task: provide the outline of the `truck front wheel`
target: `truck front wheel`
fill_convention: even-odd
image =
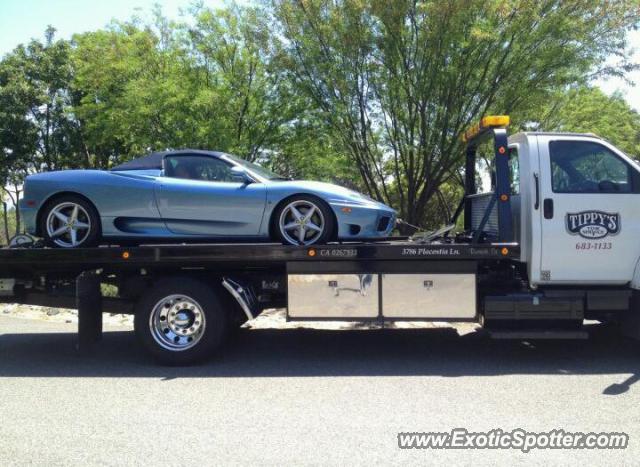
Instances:
[[[201,361],[210,356],[222,345],[228,328],[227,313],[212,287],[188,277],[174,277],[160,280],[143,295],[137,306],[134,323],[135,332],[145,348],[160,362],[169,365],[185,365]]]

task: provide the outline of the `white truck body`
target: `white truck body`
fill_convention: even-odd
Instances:
[[[512,197],[514,203],[520,203],[519,228],[515,229],[521,249],[521,261],[526,264],[531,287],[546,285],[631,285],[635,288],[640,287],[640,279],[636,277],[640,255],[640,167],[632,159],[609,143],[593,135],[552,133],[518,133],[509,138],[510,149],[518,152],[520,194]],[[545,203],[552,206],[552,211],[545,216]]]

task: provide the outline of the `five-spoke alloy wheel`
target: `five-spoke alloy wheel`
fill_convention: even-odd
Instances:
[[[99,219],[94,207],[81,197],[70,195],[57,198],[46,205],[42,213],[40,230],[48,245],[63,248],[71,248],[86,247],[95,245],[98,239],[100,230]]]
[[[311,245],[328,241],[333,232],[334,226],[334,221],[331,213],[324,203],[309,196],[299,196],[288,200],[276,213],[277,225],[277,234],[280,240],[287,244],[296,245]]]

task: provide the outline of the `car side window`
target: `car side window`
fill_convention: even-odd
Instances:
[[[632,175],[632,170],[628,164],[614,153],[604,146],[595,142],[585,141],[550,141],[549,146],[551,164],[552,188],[554,193],[629,193],[633,192]]]
[[[178,155],[165,158],[165,175],[168,177],[203,181],[218,182],[233,182],[231,167],[229,164],[215,157],[194,155]]]

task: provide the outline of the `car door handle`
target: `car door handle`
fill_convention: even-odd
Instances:
[[[552,219],[554,216],[554,206],[553,199],[547,198],[548,199],[544,199],[543,206],[544,219]]]
[[[535,200],[534,209],[537,210],[539,209],[540,200],[539,191],[539,178],[537,173],[534,173],[533,178],[534,176],[535,194]]]

